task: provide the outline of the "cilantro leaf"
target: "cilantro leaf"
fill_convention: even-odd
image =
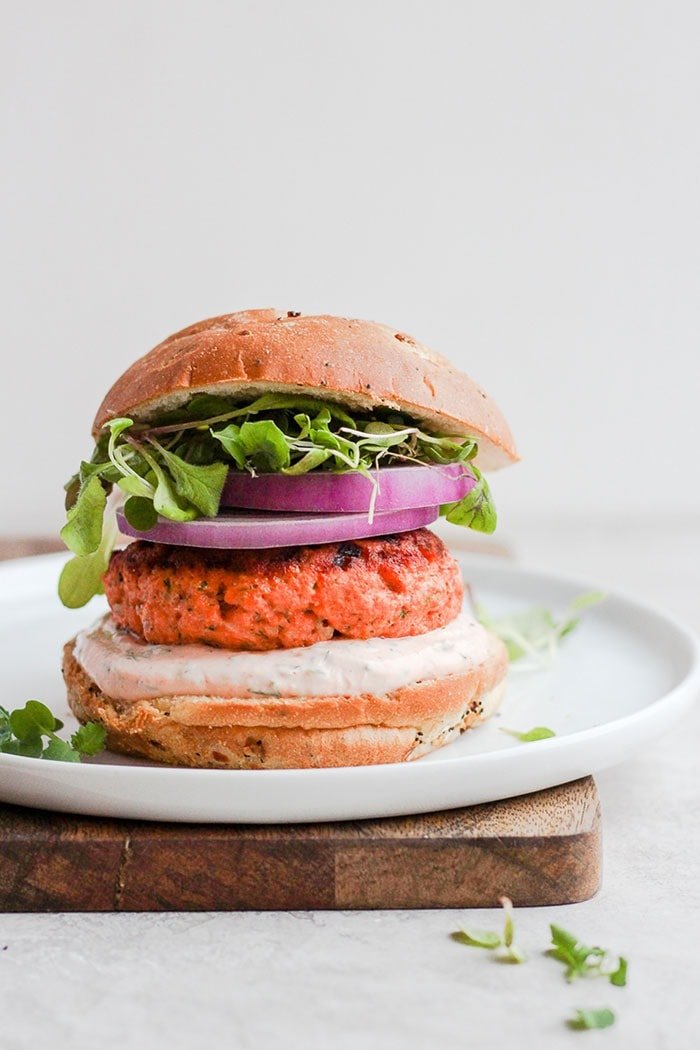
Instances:
[[[94,722],[90,722],[80,726],[71,737],[71,746],[81,755],[93,756],[104,749],[106,740],[106,730],[101,724]]]
[[[601,1029],[609,1027],[613,1025],[615,1021],[615,1016],[612,1010],[605,1008],[593,1009],[577,1010],[575,1016],[567,1022],[568,1027],[573,1030],[582,1030]]]
[[[526,731],[519,731],[503,727],[500,728],[500,731],[514,737],[522,742],[532,742],[557,736],[552,729],[542,726],[538,726]]]

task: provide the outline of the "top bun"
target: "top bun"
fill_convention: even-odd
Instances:
[[[341,403],[350,408],[368,412],[380,407],[402,411],[435,433],[473,436],[479,442],[478,463],[483,469],[497,469],[518,459],[513,438],[503,415],[488,395],[468,376],[452,367],[449,361],[404,333],[378,323],[325,315],[312,316],[261,309],[234,313],[204,320],[168,337],[127,369],[111,388],[99,408],[92,428],[95,437],[107,421],[122,415],[145,421],[181,405],[196,393],[209,392],[247,401],[267,392],[299,393]]]

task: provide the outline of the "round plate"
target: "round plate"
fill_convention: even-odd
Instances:
[[[499,715],[447,746],[414,763],[320,770],[258,771],[196,770],[169,768],[107,754],[79,765],[0,754],[0,800],[11,803],[102,816],[178,821],[272,823],[354,819],[417,813],[481,803],[553,786],[595,772],[626,759],[638,747],[659,737],[691,704],[700,691],[700,647],[693,633],[666,615],[621,595],[609,595],[605,602],[584,612],[580,626],[562,642],[553,669],[532,671],[512,669],[507,693]],[[21,706],[27,698],[42,699],[70,728],[76,724],[67,711],[60,671],[61,644],[103,611],[102,600],[76,612],[63,609],[56,596],[56,583],[64,556],[52,555],[0,565],[0,655],[2,660],[4,706]],[[478,601],[493,614],[539,605],[561,612],[587,585],[482,559],[465,561],[465,574]],[[499,729],[527,730],[536,725],[550,726],[558,736],[534,743],[522,744]]]

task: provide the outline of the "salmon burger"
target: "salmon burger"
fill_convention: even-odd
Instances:
[[[131,366],[111,388],[96,415],[94,452],[67,485],[67,520],[61,535],[75,556],[63,568],[58,591],[65,605],[75,608],[104,592],[110,609],[66,645],[63,666],[70,706],[80,720],[102,723],[111,749],[175,765],[245,769],[316,767],[397,762],[419,758],[487,718],[499,704],[507,672],[506,648],[465,609],[461,569],[441,539],[426,527],[442,515],[453,524],[491,533],[497,520],[483,469],[496,469],[518,459],[510,432],[496,405],[470,378],[404,333],[370,322],[257,309],[210,319],[171,336]]]

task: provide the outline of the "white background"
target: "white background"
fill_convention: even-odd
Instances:
[[[206,2],[4,2],[0,63],[2,107],[2,370],[3,532],[46,532],[61,524],[62,483],[90,448],[89,424],[104,391],[124,366],[170,332],[204,316],[257,305],[362,316],[397,325],[451,356],[496,396],[514,426],[525,460],[493,481],[501,515],[602,513],[653,516],[700,510],[697,479],[700,184],[698,137],[700,9],[696,3],[552,2]]]

